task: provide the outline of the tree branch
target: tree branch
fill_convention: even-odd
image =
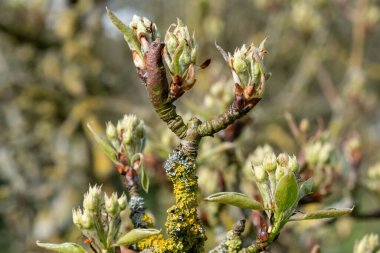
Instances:
[[[176,108],[173,104],[173,100],[169,98],[168,93],[169,95],[168,88],[169,86],[167,82],[165,69],[162,60],[162,49],[164,48],[165,44],[157,40],[149,44],[149,51],[145,54],[144,61],[146,68],[143,70],[138,70],[139,77],[144,81],[151,102],[158,116],[168,125],[169,129],[181,139],[185,137],[187,126],[183,121],[182,117],[177,114]]]
[[[235,83],[235,93],[234,100],[232,104],[227,111],[219,115],[216,119],[205,122],[198,126],[198,132],[201,137],[208,136],[212,136],[216,133],[224,129],[238,119],[246,115],[262,98],[254,98],[250,100],[246,100],[244,97],[244,91],[241,86]]]

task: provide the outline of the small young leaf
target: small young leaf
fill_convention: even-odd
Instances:
[[[144,166],[142,164],[141,169],[141,185],[143,189],[147,194],[149,190],[149,182],[150,184],[149,178],[146,173],[145,170]]]
[[[261,203],[257,201],[250,198],[244,194],[240,193],[232,192],[218,192],[220,193],[216,193],[209,196],[205,199],[206,201],[215,202],[223,204],[227,204],[236,206],[242,208],[252,209],[257,210],[263,210]]]
[[[172,69],[175,75],[180,75],[181,68],[180,66],[179,59],[182,54],[183,50],[185,46],[185,42],[183,40],[183,42],[179,44],[179,45],[176,49],[173,55],[172,62]]]
[[[217,49],[222,55],[225,61],[228,62],[229,60],[229,58],[227,54],[216,42],[215,40],[215,45]]]
[[[265,50],[265,42],[266,42],[268,37],[267,37],[260,43],[259,48],[259,50]]]
[[[134,229],[132,230],[126,234],[120,237],[117,241],[113,246],[127,246],[136,243],[141,240],[149,237],[153,235],[159,234],[162,231],[155,229]]]
[[[312,178],[309,178],[309,179],[302,183],[299,189],[298,194],[298,200],[299,200],[308,195],[312,192],[313,183]]]
[[[348,214],[352,212],[353,208],[344,208],[342,209],[334,209],[320,210],[307,213],[295,216],[290,218],[289,221],[296,221],[305,220],[318,219],[331,218],[335,218]]]
[[[298,195],[298,187],[296,179],[294,173],[287,173],[281,177],[276,188],[275,195],[276,212],[282,212],[288,210],[296,202]]]
[[[116,157],[116,153],[115,149],[98,135],[93,129],[90,124],[89,122],[87,125],[87,126],[89,130],[93,136],[95,140],[99,145],[103,151],[111,161],[115,163],[117,162]]]
[[[131,50],[136,50],[142,60],[143,58],[142,53],[140,49],[140,44],[137,39],[137,38],[130,27],[126,26],[115,14],[106,7],[106,10],[109,17],[112,22],[124,35],[124,37],[128,44]]]
[[[79,245],[74,243],[70,243],[68,242],[60,244],[46,243],[40,243],[39,241],[35,241],[38,246],[52,251],[64,253],[86,253],[86,251]]]

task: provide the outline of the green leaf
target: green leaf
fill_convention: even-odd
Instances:
[[[298,200],[299,200],[308,195],[312,192],[313,184],[312,178],[309,178],[309,179],[302,183],[298,192]]]
[[[40,243],[39,241],[35,241],[38,246],[52,251],[64,253],[86,253],[86,251],[79,245],[74,243],[70,243],[68,242],[60,244],[46,243]]]
[[[135,50],[137,52],[141,59],[143,59],[143,56],[140,48],[140,44],[137,38],[130,27],[126,26],[116,15],[106,7],[106,10],[109,17],[111,21],[124,35],[124,37],[128,44],[131,50]]]
[[[220,192],[211,195],[204,199],[207,201],[225,204],[233,205],[238,207],[243,208],[258,210],[263,210],[261,203],[248,197],[247,195],[241,193],[233,192]]]
[[[320,210],[307,213],[303,214],[297,214],[297,215],[290,218],[289,221],[298,221],[305,220],[318,219],[331,218],[335,218],[348,214],[352,212],[353,208],[344,208],[342,209],[334,209]]]
[[[87,126],[89,130],[93,136],[95,140],[99,145],[105,154],[109,157],[109,159],[115,163],[117,163],[116,155],[117,157],[116,151],[113,147],[100,137],[92,128],[90,123],[88,123]]]
[[[126,234],[120,237],[117,241],[113,246],[126,246],[134,244],[143,239],[150,237],[150,236],[159,234],[162,231],[155,229],[134,229],[132,230]]]
[[[287,210],[292,207],[297,200],[298,194],[298,187],[296,179],[294,173],[287,173],[281,177],[276,188],[275,195],[276,212],[282,212]]]

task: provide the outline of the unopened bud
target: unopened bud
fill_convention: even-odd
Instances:
[[[118,198],[118,203],[121,211],[125,209],[127,205],[127,198],[125,194],[123,193],[119,199]]]
[[[97,206],[97,202],[96,201],[90,194],[86,193],[85,195],[84,193],[83,207],[88,210],[93,211],[95,210]]]
[[[283,167],[279,165],[278,165],[276,169],[275,175],[276,181],[279,181],[283,175],[284,175],[287,170],[287,168]]]
[[[267,174],[263,167],[264,166],[259,165],[258,166],[254,166],[254,174],[258,182],[262,182],[267,178]]]
[[[101,186],[94,185],[93,187],[90,186],[89,190],[84,196],[83,207],[88,210],[93,211],[100,207],[100,205],[102,201]]]
[[[87,211],[85,209],[82,215],[82,218],[81,223],[83,227],[83,228],[88,229],[90,229],[91,228],[93,224],[91,214]]]
[[[276,169],[277,165],[277,162],[276,157],[272,152],[270,155],[266,155],[263,161],[263,165],[264,169],[268,172],[272,172]]]
[[[105,201],[105,209],[107,213],[114,215],[118,213],[119,209],[119,205],[117,195],[116,193],[112,193],[112,194],[109,198],[106,194],[104,195]]]
[[[374,234],[367,234],[358,242],[355,243],[354,249],[354,253],[366,253],[379,252],[380,250],[379,238],[378,235]]]
[[[305,149],[305,155],[306,161],[312,165],[316,165],[318,163],[319,155],[320,151],[322,147],[322,144],[319,140],[318,142],[309,144]]]
[[[282,166],[287,166],[288,160],[288,155],[284,153],[282,153],[278,155],[277,160],[278,164]]]
[[[134,115],[125,115],[123,119],[119,121],[116,127],[122,143],[127,146],[126,151],[129,154],[125,154],[129,157],[131,157],[136,153],[141,153],[145,146],[145,139],[146,137],[145,126],[142,120],[140,120]]]
[[[156,24],[152,22],[148,19],[144,17],[141,17],[134,15],[132,20],[130,24],[130,27],[135,34],[137,38],[141,45],[142,53],[146,53],[149,49],[149,43],[150,43],[160,37],[159,31],[158,30]]]
[[[300,168],[299,167],[296,156],[293,155],[292,157],[289,157],[288,163],[288,167],[291,171],[297,175],[299,171]]]
[[[332,145],[329,143],[325,143],[322,147],[319,154],[319,163],[324,163],[328,162],[329,158],[330,159],[332,151]]]
[[[168,66],[173,80],[176,76],[181,78],[181,80],[185,80],[188,70],[191,65],[195,65],[196,61],[196,45],[195,41],[194,36],[190,36],[188,29],[183,23],[180,19],[177,19],[177,24],[172,24],[169,28],[165,36],[165,47],[163,56],[165,61]],[[195,82],[195,78],[193,83],[186,85],[191,85]]]
[[[108,122],[106,126],[106,134],[109,140],[112,141],[118,137],[117,135],[117,131],[115,126],[110,122]]]
[[[79,228],[83,227],[82,226],[82,212],[80,208],[76,209],[73,209],[72,211],[72,215],[73,223]]]

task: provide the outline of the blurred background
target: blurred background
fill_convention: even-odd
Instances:
[[[258,43],[268,35],[266,46],[269,53],[265,60],[266,69],[272,73],[263,99],[249,115],[230,131],[203,141],[199,159],[200,198],[222,190],[235,190],[254,196],[254,182],[244,175],[244,167],[261,152],[255,148],[268,143],[275,151],[299,155],[305,168],[320,179],[319,198],[304,203],[307,209],[326,206],[356,206],[353,216],[327,222],[303,222],[288,226],[272,248],[273,252],[310,252],[312,245],[319,244],[323,252],[352,252],[353,244],[367,233],[380,233],[380,113],[378,109],[380,90],[380,2],[376,0],[221,0],[217,1],[205,0],[181,1],[167,0],[0,0],[0,252],[43,252],[34,245],[36,240],[55,242],[69,241],[82,242],[84,238],[72,223],[70,210],[80,204],[89,184],[102,184],[105,192],[123,191],[122,183],[111,163],[91,140],[85,126],[89,121],[99,133],[104,130],[106,120],[115,122],[125,114],[135,114],[146,122],[148,133],[148,146],[145,153],[146,167],[151,180],[150,193],[145,195],[147,208],[155,216],[157,227],[164,227],[167,207],[172,203],[169,185],[162,170],[162,163],[177,141],[153,112],[143,86],[136,75],[128,46],[104,13],[106,5],[128,24],[134,14],[147,17],[155,22],[163,35],[170,24],[181,18],[195,34],[198,45],[198,64],[211,57],[211,65],[206,69],[197,71],[197,81],[193,89],[176,103],[185,120],[195,114],[204,119],[210,119],[225,110],[232,98],[233,82],[228,66],[216,49],[214,43],[231,52],[243,44]],[[243,211],[227,207],[217,207],[202,202],[200,211],[208,232],[207,248],[212,247],[240,216]],[[329,158],[320,162],[308,162],[307,148],[318,142],[330,145]],[[246,238],[254,238],[254,234],[247,231]]]

